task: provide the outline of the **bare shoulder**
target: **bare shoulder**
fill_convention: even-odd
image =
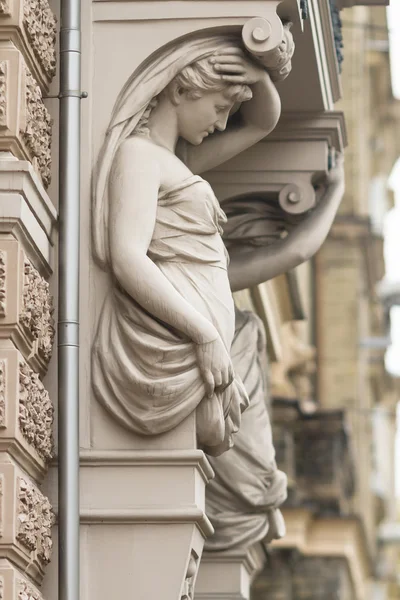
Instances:
[[[114,162],[114,170],[128,169],[129,171],[138,170],[143,174],[147,172],[151,173],[154,178],[159,178],[161,168],[161,154],[158,147],[142,136],[132,136],[123,141],[120,145],[117,151]]]

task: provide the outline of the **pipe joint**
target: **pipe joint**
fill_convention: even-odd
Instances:
[[[75,347],[79,347],[79,323],[75,321],[60,321],[58,324],[58,347],[69,346]]]
[[[67,52],[74,52],[81,53],[81,33],[79,29],[62,28],[60,31],[60,37],[59,35],[60,43],[60,53]]]

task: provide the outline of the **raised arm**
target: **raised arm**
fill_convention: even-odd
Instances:
[[[160,181],[160,167],[153,150],[147,142],[136,138],[125,142],[118,151],[110,177],[110,204],[109,229],[112,270],[119,283],[130,296],[151,314],[173,328],[181,332],[197,345],[197,354],[199,367],[205,382],[207,392],[211,396],[215,387],[226,387],[232,381],[233,373],[229,357],[217,331],[213,324],[194,308],[174,287],[147,255],[154,230]]]
[[[326,190],[318,204],[302,222],[293,229],[287,237],[274,243],[267,247],[247,248],[233,247],[230,251],[229,279],[232,291],[236,291],[255,286],[290,270],[309,260],[319,249],[329,232],[344,193],[343,157],[339,157],[336,165],[327,175]]]
[[[240,111],[239,122],[225,129],[229,115],[229,111],[216,123],[216,127],[219,131],[205,140],[198,146],[189,146],[187,150],[187,160],[189,168],[195,173],[203,173],[223,163],[258,142],[266,136],[276,127],[281,111],[281,105],[280,98],[275,86],[266,70],[252,60],[239,48],[226,49],[223,54],[215,54],[210,60],[214,68],[220,75],[222,80],[229,84],[245,84],[251,87],[253,94],[252,99],[242,104]]]

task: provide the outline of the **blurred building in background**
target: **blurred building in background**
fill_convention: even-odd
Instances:
[[[286,537],[272,545],[269,564],[253,585],[252,600],[329,600],[385,600],[400,598],[398,537],[394,529],[398,509],[395,494],[395,459],[396,407],[400,393],[400,382],[386,371],[384,357],[390,338],[388,312],[376,292],[378,283],[384,278],[383,227],[385,215],[393,206],[393,196],[388,187],[388,179],[400,152],[400,102],[394,98],[392,91],[386,11],[384,7],[353,6],[341,13],[342,21],[333,13],[334,32],[342,68],[342,100],[334,106],[345,113],[348,143],[345,155],[346,193],[331,233],[315,259],[296,273],[306,316],[306,322],[281,320],[282,352],[278,360],[271,347],[271,383],[275,440],[278,464],[290,476],[290,496],[284,511],[288,532]],[[294,306],[299,300],[288,293]]]

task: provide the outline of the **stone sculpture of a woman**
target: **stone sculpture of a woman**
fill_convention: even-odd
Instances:
[[[262,139],[276,126],[280,113],[279,96],[268,72],[245,52],[238,37],[210,36],[181,42],[166,48],[146,61],[132,76],[119,95],[100,158],[95,180],[93,215],[94,254],[99,264],[112,275],[113,286],[105,301],[93,347],[93,385],[97,398],[120,423],[139,434],[156,435],[173,428],[196,409],[198,443],[211,455],[217,455],[232,446],[232,434],[239,429],[241,411],[248,405],[248,399],[242,383],[234,374],[230,356],[230,349],[235,327],[235,316],[231,290],[251,286],[253,278],[263,280],[292,267],[303,259],[304,252],[318,246],[327,233],[336,210],[336,200],[327,200],[322,208],[318,205],[305,227],[276,247],[269,261],[263,253],[245,256],[241,253],[229,266],[221,234],[225,217],[208,183],[197,175],[222,163]],[[226,127],[230,113],[238,103],[241,107],[232,127]],[[311,243],[309,232],[315,230]]]

